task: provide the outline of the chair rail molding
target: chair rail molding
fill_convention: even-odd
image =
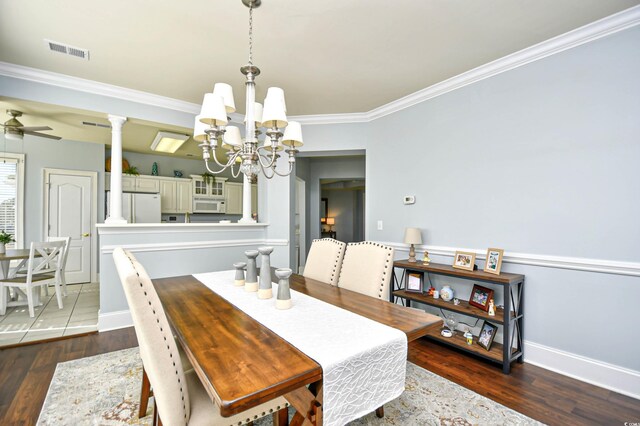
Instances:
[[[296,120],[306,125],[315,124],[359,123],[372,121],[465,86],[561,52],[599,39],[640,24],[640,6],[635,6],[604,18],[475,68],[366,112],[290,116],[289,120]],[[187,113],[198,114],[200,110],[200,105],[185,101],[127,88],[0,61],[0,75],[26,80],[48,85],[125,100]],[[233,122],[241,123],[243,119],[241,115],[234,113],[230,115]]]
[[[257,246],[261,245],[280,246],[288,246],[289,242],[287,239],[236,239],[232,240],[216,240],[204,241],[182,242],[164,242],[160,243],[130,244],[104,245],[101,248],[101,254],[112,254],[115,248],[121,247],[134,253],[185,250],[215,248],[219,248],[245,246]]]
[[[640,276],[640,263],[610,260],[558,256],[509,252],[505,252],[503,262],[517,264],[574,270],[630,276]],[[436,255],[453,257],[456,251],[464,251],[476,253],[476,259],[486,260],[486,249],[456,248],[443,246],[421,245],[416,247],[416,252],[421,251],[428,251],[430,255]],[[393,247],[398,252],[409,252],[409,247],[405,244],[394,242],[380,242],[383,244]]]

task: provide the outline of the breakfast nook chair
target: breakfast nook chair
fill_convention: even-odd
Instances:
[[[311,246],[304,269],[303,276],[309,278],[336,286],[341,267],[346,246],[345,243],[329,238],[322,239],[314,239]]]
[[[39,287],[54,284],[59,309],[63,308],[60,285],[61,283],[61,271],[63,254],[64,242],[60,241],[54,242],[32,242],[30,246],[30,251],[25,275],[3,279],[0,283],[0,315],[4,315],[6,311],[7,301],[7,295],[6,287],[11,287],[23,289],[27,297],[28,308],[30,317],[35,317],[34,298],[34,289],[40,291]]]
[[[154,421],[168,426],[179,425],[242,425],[273,412],[274,420],[282,420],[286,412],[287,402],[282,396],[241,413],[227,418],[222,417],[218,408],[208,395],[193,369],[185,372],[165,312],[151,280],[143,267],[131,253],[120,248],[116,248],[113,253],[115,263],[130,309],[139,346],[140,355],[154,394],[155,405]]]

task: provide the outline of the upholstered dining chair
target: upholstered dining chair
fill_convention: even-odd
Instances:
[[[139,346],[141,358],[154,394],[156,415],[153,417],[160,423],[168,426],[179,425],[240,425],[248,423],[271,412],[277,417],[278,411],[289,405],[286,400],[280,397],[239,414],[225,418],[221,416],[218,408],[210,398],[193,370],[184,371],[178,352],[164,309],[149,277],[145,270],[132,254],[120,248],[116,248],[113,253],[115,263],[130,309]]]
[[[344,255],[346,244],[331,238],[325,238],[323,239],[314,239],[305,264],[303,276],[309,278],[336,286]]]
[[[64,242],[59,241],[55,242],[32,242],[30,246],[30,251],[26,270],[24,275],[3,279],[0,283],[0,315],[5,315],[7,303],[6,296],[6,287],[22,288],[26,295],[27,299],[29,314],[31,318],[35,317],[34,296],[34,290],[41,286],[47,286],[52,283],[55,285],[56,295],[59,309],[63,308],[60,285],[61,283],[61,272]]]
[[[338,287],[343,288],[381,299],[387,299],[389,295],[389,288],[393,271],[394,249],[375,242],[364,241],[366,242],[351,243],[347,244],[346,250],[340,271],[338,282]]]

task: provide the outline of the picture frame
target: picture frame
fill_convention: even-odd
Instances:
[[[471,252],[455,251],[454,261],[452,267],[454,268],[466,270],[473,271],[475,267],[475,262],[476,254]]]
[[[487,248],[486,260],[484,270],[485,272],[497,275],[501,274],[500,273],[502,263],[504,254],[504,250],[496,248]]]
[[[497,326],[491,323],[485,321],[483,325],[477,340],[477,344],[479,345],[488,351],[490,350],[491,346],[497,332],[498,328]]]
[[[423,292],[424,276],[423,272],[413,271],[407,271],[405,278],[405,291],[410,292],[421,293]]]
[[[471,295],[469,299],[469,305],[473,306],[482,310],[486,312],[489,310],[489,304],[490,300],[494,298],[494,290],[475,284],[474,285]]]

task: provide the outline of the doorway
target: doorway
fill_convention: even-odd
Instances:
[[[53,169],[44,169],[44,226],[43,235],[45,240],[51,237],[71,237],[65,272],[67,284],[83,283],[97,281],[97,238],[94,231],[97,218],[97,172]]]
[[[320,179],[321,237],[333,238],[346,243],[363,241],[365,237],[365,179]]]

